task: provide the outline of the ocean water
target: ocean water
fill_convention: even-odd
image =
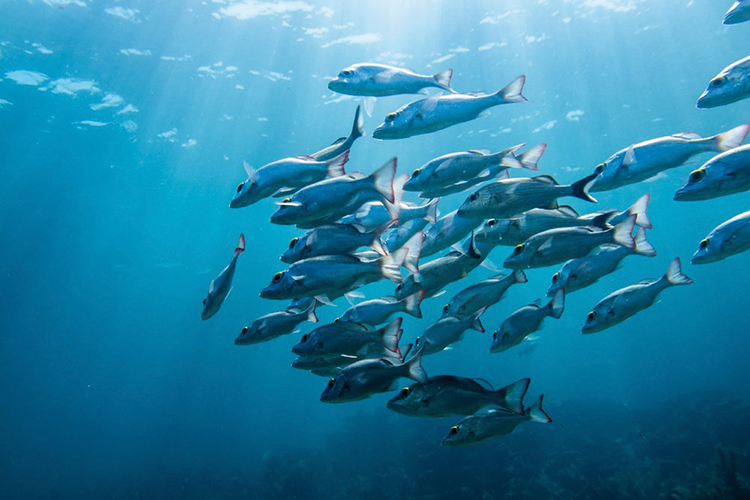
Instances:
[[[561,320],[548,319],[534,348],[488,354],[491,333],[512,310],[544,296],[553,268],[528,271],[529,283],[512,288],[504,300],[482,317],[487,333],[471,332],[451,350],[424,359],[426,373],[486,378],[498,387],[530,376],[527,406],[541,393],[553,424],[526,423],[510,436],[459,450],[440,447],[441,438],[458,419],[414,419],[385,409],[390,393],[347,404],[327,405],[318,401],[327,379],[289,368],[299,333],[254,346],[232,345],[244,324],[287,304],[258,298],[274,273],[286,267],[277,259],[299,230],[270,224],[273,199],[237,211],[227,208],[238,182],[245,180],[242,160],[258,167],[278,158],[313,153],[349,132],[357,99],[333,94],[325,85],[343,68],[356,62],[382,62],[432,74],[451,67],[456,90],[493,92],[525,73],[527,102],[494,108],[488,117],[408,140],[376,141],[369,136],[385,115],[416,96],[379,98],[365,123],[366,137],[355,142],[347,170],[370,172],[395,155],[404,174],[439,155],[474,148],[502,149],[518,143],[549,144],[538,169],[565,184],[579,179],[615,152],[634,143],[679,132],[713,135],[750,121],[750,100],[703,111],[694,105],[709,80],[728,64],[747,56],[750,24],[721,25],[729,1],[704,0],[426,1],[264,1],[6,0],[0,4],[0,331],[0,498],[276,498],[323,499],[382,498],[457,499],[748,498],[750,485],[749,312],[747,302],[749,253],[701,267],[688,264],[699,242],[714,226],[747,209],[745,193],[696,203],[674,203],[672,195],[707,154],[652,181],[597,194],[599,205],[571,202],[582,213],[608,207],[626,208],[644,193],[651,193],[649,240],[659,253],[656,258],[628,257],[619,271],[570,296]],[[579,333],[587,313],[605,294],[642,279],[659,277],[677,255],[695,284],[668,290],[657,304],[612,329],[588,337]],[[201,322],[201,303],[210,282],[228,262],[240,231],[245,233],[248,248],[238,261],[233,290],[216,317]],[[445,302],[460,289],[494,273],[482,267],[438,297],[423,302],[423,319],[404,318],[404,343],[410,342],[438,317]],[[319,307],[320,324],[331,321],[349,306],[341,299],[336,307]],[[362,289],[369,299],[393,292],[392,283],[377,283]],[[441,214],[459,207],[466,193],[440,200]],[[500,267],[511,249],[498,246],[488,258]]]

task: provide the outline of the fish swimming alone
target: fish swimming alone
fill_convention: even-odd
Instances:
[[[517,283],[525,283],[528,281],[525,273],[521,270],[516,270],[508,275],[504,274],[497,274],[468,287],[458,293],[443,307],[441,319],[450,316],[460,318],[465,318],[472,315],[481,309],[484,309],[499,302],[510,287]]]
[[[349,308],[338,318],[334,321],[354,322],[373,326],[374,327],[384,323],[394,314],[405,313],[417,318],[422,318],[422,313],[420,309],[420,305],[425,294],[423,290],[403,299],[399,300],[392,296],[389,296],[363,301]]]
[[[712,158],[699,168],[690,173],[687,181],[676,193],[674,197],[675,201],[694,201],[710,199],[750,190],[750,145],[744,145],[718,155]]]
[[[455,92],[449,87],[453,71],[449,69],[433,75],[421,75],[407,69],[375,63],[359,63],[348,67],[340,71],[338,75],[328,83],[328,88],[335,92],[348,95],[379,97],[419,93],[427,88],[434,87],[450,92]]]
[[[595,199],[588,193],[589,188],[596,179],[597,174],[592,174],[570,185],[560,185],[552,176],[544,175],[528,178],[502,179],[481,187],[467,198],[458,210],[458,214],[467,218],[483,219],[496,218],[507,218],[535,208],[557,208],[557,199],[562,197],[571,196],[596,203]]]
[[[288,310],[273,312],[256,319],[249,327],[245,326],[238,337],[234,340],[234,345],[250,345],[268,341],[277,337],[291,333],[301,323],[305,321],[317,323],[318,319],[315,313],[315,309],[317,301],[313,300],[307,310]]]
[[[490,108],[498,105],[523,102],[528,100],[521,94],[526,77],[522,75],[500,90],[492,94],[479,93],[465,94],[454,93],[445,95],[438,94],[408,104],[386,116],[385,121],[376,128],[373,133],[373,138],[382,140],[401,139],[442,130],[448,127],[475,119],[481,116]]]
[[[730,150],[741,145],[750,130],[750,125],[741,125],[720,134],[706,138],[694,133],[682,133],[658,138],[635,144],[616,153],[595,168],[595,173],[599,174],[591,188],[592,192],[606,191],[649,179],[666,170],[681,166],[695,155],[707,152],[721,152]]]
[[[644,280],[636,284],[623,288],[612,293],[600,301],[588,315],[582,330],[582,334],[590,334],[602,331],[620,323],[654,304],[659,294],[669,287],[680,285],[687,285],[694,282],[682,273],[680,261],[677,257],[670,265],[666,273],[658,280]]]
[[[530,378],[525,378],[496,391],[486,380],[445,375],[428,378],[426,382],[419,382],[403,388],[387,404],[388,409],[407,416],[436,418],[471,415],[487,407],[494,407],[518,414],[524,414],[523,399],[530,383]]]
[[[203,310],[201,316],[202,320],[207,320],[218,312],[223,302],[230,292],[232,287],[232,282],[236,267],[237,259],[245,251],[245,241],[244,234],[241,234],[232,258],[228,266],[221,271],[220,273],[210,284],[207,296],[203,300]]]
[[[357,106],[351,131],[349,137],[340,137],[329,146],[309,155],[319,161],[327,161],[337,157],[345,151],[350,150],[356,140],[365,135],[360,106]]]
[[[699,248],[692,257],[691,264],[700,264],[716,262],[750,249],[750,211],[740,214],[724,222],[711,231],[707,237],[700,241]]]
[[[711,79],[707,87],[698,99],[697,108],[712,108],[731,104],[745,99],[750,97],[750,56],[737,61],[723,69],[718,75]]]
[[[552,423],[551,419],[542,408],[543,394],[537,401],[528,407],[522,415],[501,410],[494,410],[482,415],[472,415],[464,418],[456,425],[451,428],[443,440],[442,445],[448,447],[456,447],[475,444],[512,433],[517,426],[528,421],[544,423]]]
[[[558,290],[554,296],[545,306],[541,306],[539,300],[518,309],[508,316],[497,331],[493,332],[493,340],[489,349],[491,353],[502,352],[520,344],[524,339],[541,328],[545,317],[560,318],[563,312],[565,295],[564,290]]]

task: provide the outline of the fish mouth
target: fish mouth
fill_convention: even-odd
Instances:
[[[716,97],[719,97],[708,93],[708,91],[704,91],[698,99],[696,107],[700,109],[705,109],[717,107],[722,105],[722,101]]]

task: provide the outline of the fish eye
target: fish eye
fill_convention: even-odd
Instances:
[[[385,120],[389,122],[394,120],[396,116],[396,114],[397,113],[393,112],[386,115]]]
[[[716,88],[716,87],[720,87],[724,82],[724,78],[722,77],[718,77],[716,78],[710,82],[710,86]]]
[[[414,341],[415,346],[418,346],[420,342],[421,338],[421,336],[417,336],[419,337],[416,337],[415,342]]]
[[[410,387],[404,387],[400,392],[400,396],[403,398],[407,397],[411,392],[411,391]]]
[[[496,331],[494,332],[493,333],[493,340],[497,340],[498,334],[498,332]]]
[[[488,220],[487,224],[490,228],[495,226],[494,225],[498,222],[497,221],[496,219],[492,219]]]
[[[518,244],[514,249],[514,255],[519,255],[524,251],[525,247],[525,245],[523,244]]]
[[[205,297],[202,302],[205,307],[207,300]]]
[[[418,168],[413,171],[412,177],[414,177],[418,176],[422,169]]]
[[[478,199],[478,195],[475,193],[476,194],[472,194],[469,198],[469,202],[470,201],[472,202],[477,200]]]
[[[704,250],[708,247],[710,242],[708,238],[701,240],[699,244],[699,248],[702,250]]]
[[[553,283],[557,283],[558,282],[560,277],[560,273],[559,272],[555,272],[552,277],[552,281]]]
[[[284,197],[286,198],[282,199],[282,203],[286,203],[291,202],[291,198],[289,197]]]
[[[704,178],[706,173],[705,169],[697,169],[690,173],[689,180],[692,184],[693,183],[697,182]]]
[[[309,338],[309,334],[304,334],[301,339],[301,343],[305,343]]]
[[[237,193],[241,192],[242,189],[245,183],[243,180],[237,187]]]
[[[280,282],[284,274],[284,272],[276,272],[278,273],[274,274],[272,281],[273,283],[277,283]]]
[[[595,169],[594,173],[600,174],[603,172],[605,165],[604,163],[600,163]]]
[[[335,382],[335,380],[334,378],[330,378],[328,382],[328,388],[332,388]]]
[[[403,286],[402,284],[398,284],[396,288],[397,293],[398,292],[402,290]]]
[[[242,328],[241,335],[243,335],[247,333],[249,329],[249,328],[250,327],[246,326]]]
[[[596,311],[590,311],[592,312],[588,313],[587,318],[588,321],[592,321],[596,318],[597,314]]]
[[[447,304],[443,307],[443,312],[445,313],[449,311],[450,306],[451,305]]]
[[[336,317],[338,318],[335,318],[333,322],[336,323],[334,322],[339,322],[341,318],[340,317]]]
[[[295,245],[299,239],[298,237],[295,237],[291,239],[289,245],[289,249],[295,248],[294,247]]]
[[[451,426],[450,432],[449,430],[450,435],[455,435],[457,434],[459,430],[458,426],[453,426],[452,428]]]

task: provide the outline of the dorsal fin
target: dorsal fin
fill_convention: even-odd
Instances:
[[[580,216],[578,212],[572,207],[568,205],[562,205],[564,206],[559,206],[558,209],[561,213],[574,217],[578,217]]]
[[[538,181],[550,184],[558,185],[559,184],[553,176],[544,174],[546,175],[540,175],[532,178]]]
[[[332,143],[331,142],[331,146],[335,145],[340,144],[346,141],[347,138],[345,137],[341,137],[337,139]]]
[[[677,133],[672,135],[672,137],[686,139],[686,140],[690,140],[701,139],[702,137],[698,134],[694,132],[680,132],[682,133]]]
[[[490,382],[485,379],[481,378],[471,378],[470,380],[477,383],[477,384],[481,386],[485,389],[492,391],[494,391],[494,388]]]
[[[530,304],[528,305],[530,306],[538,308],[541,307],[541,299],[536,299]]]
[[[480,149],[475,149],[467,151],[470,153],[486,155],[491,153],[491,150],[490,150],[486,148],[478,148]]]

